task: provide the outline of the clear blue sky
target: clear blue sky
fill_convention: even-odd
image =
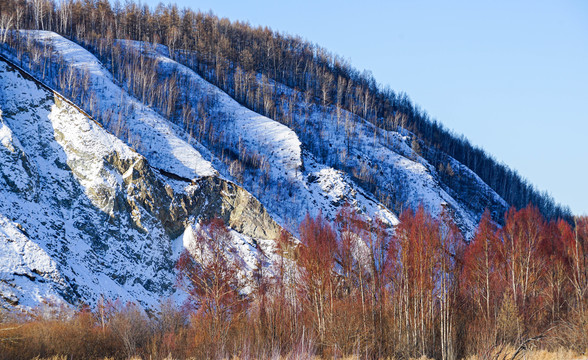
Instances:
[[[327,1],[313,0],[279,1],[167,0],[163,3],[176,2],[178,6],[213,12],[219,16],[265,26],[284,33],[299,35],[348,59],[355,68],[371,70],[379,84],[388,85],[397,92],[405,91],[413,101],[448,128],[463,134],[474,143],[519,172],[539,189],[549,191],[557,201],[570,207],[575,214],[588,214],[588,1],[581,0],[525,1],[447,1],[404,0],[400,1]],[[148,0],[148,5],[155,5],[160,1]]]

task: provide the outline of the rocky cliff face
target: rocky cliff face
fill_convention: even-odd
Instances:
[[[74,106],[6,62],[0,61],[0,305],[5,306],[33,306],[44,300],[93,303],[101,296],[138,302],[147,307],[153,306],[163,298],[173,294],[175,275],[173,268],[178,250],[174,248],[174,240],[183,234],[197,219],[219,216],[240,236],[250,239],[274,239],[281,230],[257,200],[241,187],[214,175],[188,179],[169,172],[151,167],[147,160],[104,129]]]

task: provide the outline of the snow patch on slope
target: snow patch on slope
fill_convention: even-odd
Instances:
[[[290,178],[295,178],[299,169],[302,165],[300,142],[296,133],[289,128],[269,118],[254,112],[244,107],[224,92],[211,84],[187,67],[169,58],[169,52],[165,46],[161,45],[153,46],[143,42],[122,40],[117,43],[138,51],[157,60],[163,72],[169,74],[176,72],[188,77],[194,87],[190,89],[188,95],[195,105],[202,97],[208,97],[214,99],[214,110],[219,115],[215,120],[222,124],[222,131],[232,136],[232,141],[236,152],[240,151],[239,146],[243,146],[248,152],[266,155],[270,162],[270,167],[276,170],[275,176]]]
[[[0,213],[0,304],[7,303],[12,305],[33,306],[47,299],[59,302],[61,297],[53,286],[65,287],[65,282],[57,267],[57,265],[46,252],[37,244],[24,235],[19,224],[12,222]]]

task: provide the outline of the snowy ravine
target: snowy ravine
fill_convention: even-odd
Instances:
[[[270,248],[280,229],[255,198],[238,186],[219,178],[209,169],[204,172],[198,164],[190,163],[192,173],[203,175],[191,181],[178,180],[181,176],[152,168],[146,159],[78,110],[64,99],[34,81],[7,63],[0,61],[0,307],[31,307],[45,301],[95,304],[100,297],[136,302],[147,308],[153,308],[162,300],[175,294],[175,261],[183,245],[191,243],[191,229],[199,219],[220,216],[231,226],[236,256],[241,258],[244,274],[254,267],[257,248]],[[181,152],[176,159],[181,162]]]

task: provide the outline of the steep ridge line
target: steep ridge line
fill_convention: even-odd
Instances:
[[[95,123],[99,126],[104,129],[101,123],[100,123],[85,111],[63,95],[54,89],[50,87],[16,64],[4,56],[0,52],[0,60],[4,61],[17,70],[25,78],[34,82],[38,85],[42,87],[51,92],[63,101],[64,101],[73,107]],[[137,152],[133,148],[129,146],[134,152]]]
[[[24,78],[32,81],[39,86],[40,86],[54,94],[58,98],[74,108],[105,131],[110,133],[102,124],[73,102],[56,90],[47,85],[25,70],[4,56],[0,52],[0,61],[3,61],[19,72]],[[159,168],[149,165],[149,166],[163,175],[172,179],[189,183],[193,183],[193,180],[181,176]],[[127,144],[127,145],[134,153],[139,154],[131,145]]]

